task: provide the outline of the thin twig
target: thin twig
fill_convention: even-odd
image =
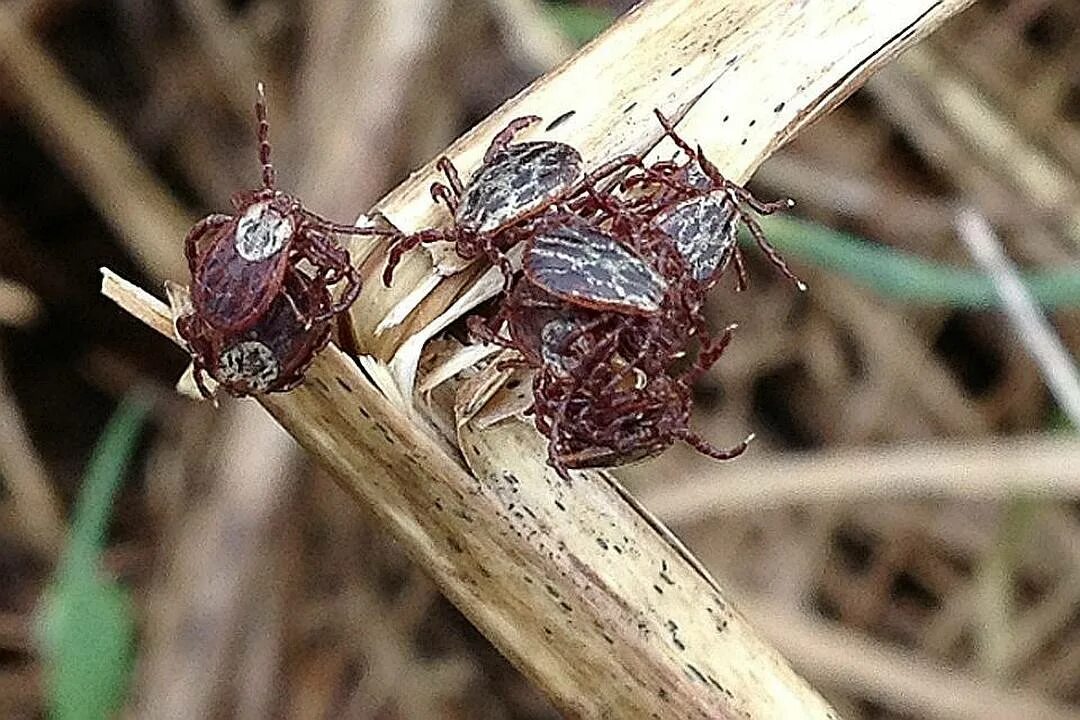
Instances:
[[[28,128],[38,134],[43,145],[52,151],[61,165],[69,172],[127,245],[132,254],[152,277],[179,279],[184,276],[186,268],[177,246],[191,225],[192,219],[108,120],[68,78],[61,67],[36,38],[21,26],[16,15],[7,8],[0,7],[0,71],[12,91],[13,107],[23,114]]]
[[[5,325],[13,327],[22,327],[35,323],[41,312],[41,302],[33,291],[20,283],[0,278],[0,325]]]
[[[1037,718],[1041,720],[1076,720],[1077,709],[1030,693],[1010,691],[964,673],[921,659],[910,653],[864,638],[849,630],[833,626],[779,606],[764,598],[753,596],[745,598],[751,618],[764,628],[766,636],[786,653],[797,666],[824,686],[836,687],[858,696],[871,698],[903,715],[941,720],[1017,720],[1021,718]]]
[[[293,489],[286,467],[296,460],[295,447],[264,413],[251,406],[231,404],[223,421],[227,428],[217,454],[216,484],[203,506],[180,527],[164,578],[168,584],[157,595],[169,602],[149,603],[153,616],[146,642],[148,650],[144,659],[143,682],[150,691],[141,694],[142,712],[161,718],[208,718],[218,701],[218,680],[235,661],[238,632],[251,588],[260,586],[266,556],[275,539],[270,527]],[[194,624],[200,632],[189,630]]]
[[[759,512],[779,507],[808,504],[823,505],[835,503],[920,497],[953,498],[967,500],[996,500],[1021,495],[1067,499],[1080,498],[1080,447],[1073,439],[1037,437],[1024,439],[996,438],[993,443],[951,442],[914,443],[901,446],[834,451],[742,462],[728,467],[694,462],[679,479],[647,482],[648,471],[627,471],[626,475],[642,478],[640,494],[643,503],[672,525],[691,524],[721,515]]]
[[[65,530],[61,503],[42,461],[33,446],[14,397],[10,392],[3,367],[0,365],[0,479],[15,506],[15,516],[28,542],[47,558],[54,559],[61,548]]]
[[[216,77],[226,101],[230,103],[235,114],[246,120],[250,114],[250,97],[256,82],[268,80],[261,69],[264,64],[248,29],[230,18],[224,3],[219,0],[180,0],[176,6],[192,26],[192,34],[207,57],[207,67]]]
[[[1050,325],[1020,278],[1017,269],[1008,258],[985,217],[970,208],[960,211],[957,224],[959,235],[978,264],[983,267],[994,283],[1003,301],[1006,312],[1020,340],[1039,367],[1043,377],[1062,410],[1069,418],[1074,428],[1080,428],[1080,374],[1066,348]]]

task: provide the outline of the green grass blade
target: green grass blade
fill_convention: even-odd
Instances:
[[[99,572],[99,561],[114,500],[136,448],[138,437],[149,407],[140,400],[129,398],[123,402],[107,426],[93,454],[76,504],[71,537],[43,603],[40,629],[45,661],[45,677],[50,717],[59,720],[90,720],[113,717],[125,698],[132,665],[135,629],[129,596],[123,588]]]
[[[787,257],[839,274],[885,297],[909,304],[939,306],[977,310],[999,308],[1000,300],[991,280],[979,272],[933,262],[807,221],[789,217],[773,216],[761,220],[770,242]],[[1052,309],[1080,306],[1080,270],[1062,269],[1021,274],[1023,280],[1042,307]],[[741,238],[745,246],[753,243],[747,234]]]
[[[615,20],[615,15],[609,10],[576,5],[558,4],[552,4],[545,7],[546,11],[560,30],[577,45],[583,45],[607,28]]]

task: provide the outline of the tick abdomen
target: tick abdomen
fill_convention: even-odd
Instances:
[[[726,192],[713,192],[683,201],[660,213],[654,220],[655,226],[672,239],[678,252],[686,262],[694,279],[700,282],[706,281],[717,272],[729,253],[734,248],[739,210]]]
[[[492,161],[479,169],[466,187],[454,220],[460,227],[475,233],[489,233],[533,214],[567,191],[582,175],[582,158],[576,149],[563,143],[543,141],[512,144],[496,155]]]

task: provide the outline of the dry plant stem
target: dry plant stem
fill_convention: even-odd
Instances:
[[[915,92],[921,103],[931,108],[943,125],[956,135],[961,145],[970,148],[983,166],[1004,177],[1034,209],[1043,215],[1054,218],[1056,226],[1076,243],[1080,241],[1080,185],[1067,166],[1023,134],[1014,121],[991,102],[966,78],[930,48],[924,46],[901,60],[895,69],[909,89]]]
[[[815,301],[865,343],[864,351],[879,360],[871,366],[867,382],[879,385],[874,391],[882,395],[895,397],[899,401],[920,403],[924,413],[949,435],[960,433],[982,435],[989,432],[989,423],[960,384],[939,359],[930,356],[922,349],[925,344],[923,336],[897,316],[887,305],[867,291],[844,279],[828,276],[811,276]],[[887,412],[881,407],[862,405],[860,411],[842,419],[848,426],[863,425],[862,436],[873,436],[872,428],[888,422]]]
[[[41,303],[36,294],[24,285],[16,282],[0,278],[0,325],[6,325],[12,327],[23,327],[31,324],[37,320],[41,313]]]
[[[867,89],[895,122],[903,126],[907,137],[918,147],[924,156],[934,157],[937,165],[948,167],[964,194],[986,210],[997,223],[1012,223],[1026,235],[1039,241],[1031,247],[1025,249],[1035,253],[1041,262],[1052,263],[1061,262],[1070,256],[1060,247],[1061,227],[1060,216],[1048,216],[1046,207],[1041,207],[1000,175],[1001,166],[990,167],[979,151],[978,144],[969,146],[960,129],[955,128],[932,101],[933,91],[926,88],[933,80],[906,71],[904,66],[899,64],[886,68],[868,82]],[[1016,145],[1019,141],[1010,137],[1010,144]]]
[[[218,681],[235,662],[244,615],[252,587],[261,587],[274,540],[270,526],[293,488],[284,469],[297,458],[294,446],[273,422],[254,406],[231,404],[221,421],[226,428],[217,456],[216,484],[212,493],[179,531],[165,576],[166,583],[151,601],[152,619],[141,681],[146,689],[140,694],[148,705],[140,709],[145,716],[177,719],[210,717],[219,701]]]
[[[1000,500],[1024,494],[1044,499],[1074,499],[1080,497],[1080,446],[1069,438],[1033,438],[1025,439],[995,439],[992,444],[952,443],[921,443],[896,447],[824,452],[805,456],[746,461],[723,468],[696,462],[677,482],[644,482],[647,473],[636,470],[626,473],[642,479],[640,494],[642,502],[669,524],[684,525],[722,514],[750,513],[798,504],[826,505],[835,503],[920,497],[951,497],[964,500]]]
[[[317,201],[319,212],[329,217],[345,217],[359,207],[367,207],[390,183],[394,157],[388,150],[403,141],[401,122],[410,95],[417,90],[416,77],[429,53],[446,9],[447,0],[375,0],[363,3],[335,0],[310,5],[312,27],[305,52],[306,60],[302,71],[299,110],[294,119],[296,146],[301,148],[302,161],[294,164],[301,172],[296,183],[298,196]],[[354,263],[367,254],[357,251],[362,242],[353,244]]]
[[[43,679],[41,671],[35,667],[10,669],[0,673],[0,716],[15,717],[32,715],[36,711],[42,707],[42,693]]]
[[[905,716],[942,720],[1017,720],[1021,718],[1037,718],[1041,720],[1076,720],[1077,708],[1053,702],[1039,695],[1005,690],[966,674],[924,661],[906,652],[892,649],[873,641],[859,638],[850,631],[812,620],[804,615],[778,606],[765,598],[750,596],[745,599],[752,620],[765,629],[765,635],[790,658],[795,665],[826,687],[836,687],[857,696],[871,698]]]
[[[33,446],[14,397],[9,390],[4,369],[0,365],[0,482],[15,507],[15,517],[24,537],[34,549],[50,560],[55,558],[61,546],[65,531],[61,504],[43,464]]]
[[[0,7],[0,75],[11,92],[12,105],[22,114],[27,125],[56,156],[58,161],[74,178],[128,246],[132,254],[150,275],[159,278],[182,279],[186,269],[178,245],[193,221],[151,172],[103,114],[75,87],[59,65],[30,33],[22,27],[10,10]]]
[[[549,69],[571,55],[575,48],[569,38],[561,32],[541,4],[535,0],[474,0],[474,5],[486,5],[499,27],[503,42],[517,61],[539,73]]]
[[[1043,377],[1058,403],[1075,428],[1080,428],[1080,375],[1072,358],[1059,337],[1050,325],[1021,279],[1017,270],[1008,257],[985,217],[972,210],[963,210],[958,219],[959,235],[976,261],[989,275],[1002,299],[1007,314],[1022,343],[1038,365]]]
[[[305,384],[289,394],[268,396],[261,402],[304,445],[319,455],[345,488],[374,512],[417,561],[423,563],[448,597],[569,714],[578,717],[645,717],[736,718],[746,713],[762,718],[836,718],[834,712],[761,641],[722,597],[712,580],[598,473],[581,475],[573,485],[566,485],[537,462],[539,477],[495,468],[511,468],[524,454],[540,452],[535,431],[515,423],[503,423],[474,442],[465,434],[470,452],[490,453],[492,442],[502,449],[480,480],[472,476],[400,408],[386,399],[351,360],[331,346],[312,367]],[[169,310],[160,302],[148,306],[135,288],[106,273],[104,294],[144,317],[156,313],[164,322]]]
[[[208,59],[207,68],[214,73],[226,101],[230,103],[236,116],[245,120],[250,117],[251,97],[253,89],[258,81],[264,80],[262,68],[265,64],[256,51],[254,42],[247,28],[232,20],[222,0],[180,0],[178,8],[192,26],[194,37]]]
[[[367,375],[332,346],[315,361],[304,386],[289,394],[267,397],[262,403],[362,503],[371,507],[395,539],[427,570],[452,601],[569,715],[577,717],[830,718],[836,714],[731,610],[708,575],[602,473],[585,473],[568,486],[546,468],[535,431],[512,420],[483,430],[462,426],[463,452],[478,474],[476,478],[391,397],[399,396],[369,359]],[[536,111],[550,120],[575,110],[551,135],[580,147],[591,163],[618,152],[646,150],[660,135],[651,108],[674,112],[698,103],[687,119],[687,135],[704,142],[732,177],[743,178],[775,146],[851,90],[868,72],[968,2],[941,2],[819,2],[813,12],[784,0],[698,1],[655,0],[640,7],[571,62],[539,82],[458,142],[449,152],[466,173],[476,165],[493,132],[513,116]],[[423,253],[413,253],[390,292],[371,284],[353,313],[362,347],[389,359],[397,342],[381,342],[372,333],[385,314],[431,274]],[[406,230],[443,220],[426,191],[435,174],[426,167],[385,199],[380,208]],[[454,279],[435,288],[429,302],[402,325],[418,333],[455,300]],[[129,287],[107,277],[105,292],[131,310],[165,314],[164,308],[142,305]]]

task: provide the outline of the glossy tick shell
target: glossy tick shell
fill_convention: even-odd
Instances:
[[[552,141],[511,142],[515,134],[539,120],[535,115],[514,119],[492,140],[481,166],[466,183],[462,183],[452,162],[445,156],[436,163],[446,177],[447,185],[437,181],[431,185],[431,197],[447,205],[453,216],[453,224],[447,228],[429,228],[398,238],[390,248],[383,275],[384,285],[391,285],[394,270],[405,253],[424,243],[451,242],[458,256],[469,262],[483,256],[499,264],[507,278],[507,288],[512,271],[505,254],[511,247],[528,238],[530,231],[529,222],[578,190],[583,182],[587,182],[580,153],[568,144]]]
[[[669,287],[664,277],[647,262],[622,244],[614,237],[584,221],[571,217],[537,227],[527,244],[523,260],[523,270],[529,281],[551,294],[572,303],[591,308],[646,315],[658,312]]]
[[[710,192],[706,194],[679,201],[660,211],[652,221],[653,226],[671,239],[676,250],[687,265],[691,277],[697,282],[706,283],[722,270],[736,246],[736,233],[739,220],[739,209],[726,192]]]
[[[238,207],[238,216],[210,216],[220,221],[199,223],[185,240],[191,260],[192,279],[191,292],[193,305],[203,320],[213,328],[226,332],[242,331],[265,313],[282,288],[290,262],[289,249],[303,219],[287,198],[270,196]]]
[[[474,175],[463,189],[455,215],[455,224],[464,231],[473,234],[492,233],[539,212],[564,195],[583,177],[582,158],[576,149],[563,143],[547,141],[510,144],[497,151]]]
[[[188,345],[195,361],[196,381],[204,395],[210,395],[202,382],[200,373],[208,373],[231,395],[240,396],[287,391],[297,386],[316,355],[328,343],[331,333],[331,324],[327,319],[310,325],[304,318],[326,313],[332,305],[332,299],[325,287],[291,274],[285,279],[288,296],[283,293],[274,298],[269,308],[252,327],[238,333],[224,333],[209,326],[197,312],[183,316],[177,322],[178,332]]]
[[[739,274],[739,288],[746,287],[747,279],[740,251],[735,242],[737,225],[744,225],[768,260],[801,290],[807,288],[768,241],[755,215],[766,215],[790,208],[795,204],[789,199],[763,203],[745,188],[725,178],[699,147],[693,147],[675,131],[674,124],[659,111],[654,111],[666,134],[682,152],[682,160],[657,162],[624,179],[622,189],[638,192],[638,196],[630,203],[635,213],[652,218],[652,226],[666,232],[683,255],[695,280],[707,284],[718,276],[729,258],[734,258]]]

